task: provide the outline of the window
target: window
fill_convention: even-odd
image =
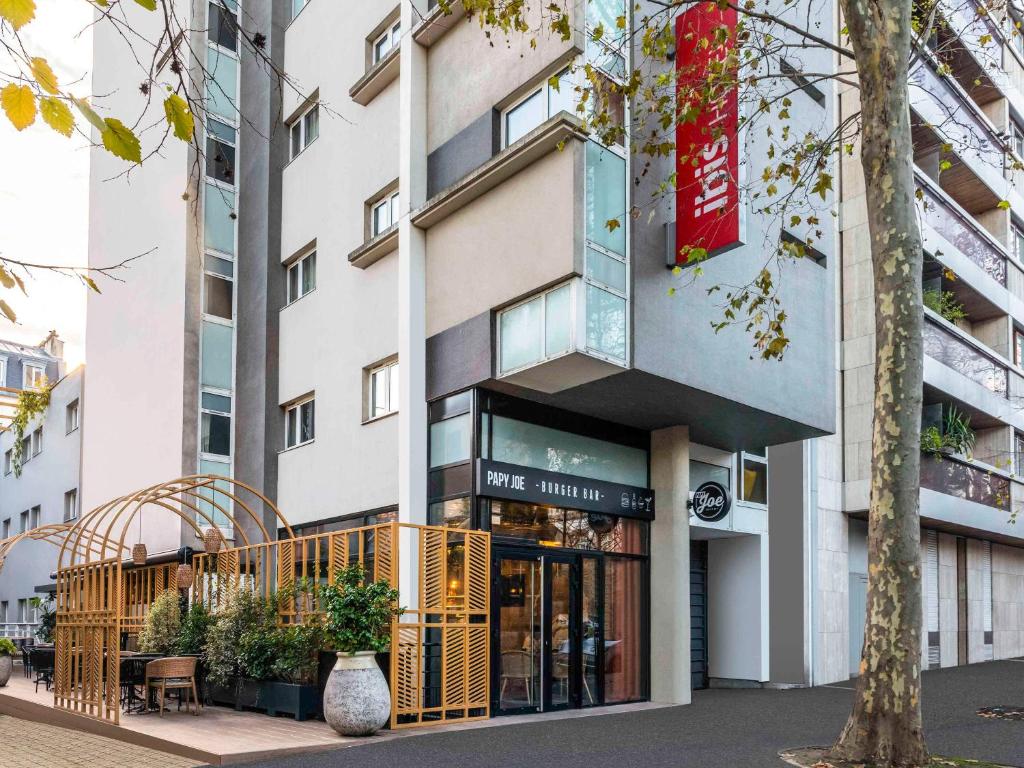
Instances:
[[[0,387],[7,387],[7,359],[3,357],[0,357]]]
[[[1019,158],[1024,158],[1024,131],[1019,124],[1011,120],[1010,125],[1011,140],[1012,148]]]
[[[567,283],[544,292],[539,295],[501,312],[498,320],[500,373],[504,374],[564,354],[572,348],[572,284]]]
[[[79,411],[79,400],[77,398],[66,406],[66,432],[69,434],[79,428],[79,420],[80,416]]]
[[[1011,224],[1012,236],[1012,244],[1011,249],[1015,257],[1022,263],[1024,263],[1024,229],[1016,224]]]
[[[8,601],[0,601],[0,624],[8,623]]]
[[[732,485],[730,477],[731,473],[728,467],[695,460],[690,460],[689,465],[689,488],[692,492],[705,482],[713,481],[718,483],[727,489],[731,489]]]
[[[315,400],[311,398],[302,402],[286,407],[286,447],[290,448],[310,442],[315,438]]]
[[[1014,328],[1014,362],[1019,367],[1024,368],[1024,333],[1018,329]]]
[[[316,252],[312,251],[287,267],[287,303],[291,303],[311,292],[316,286]]]
[[[207,391],[203,391],[201,395],[201,422],[200,449],[201,453],[222,456],[231,456],[231,396]]]
[[[41,453],[43,445],[43,428],[39,426],[32,434],[32,454],[35,456]]]
[[[39,527],[41,514],[41,506],[34,506],[30,511],[30,516],[29,521],[30,529],[34,529]]]
[[[64,497],[64,516],[63,518],[65,522],[77,519],[78,513],[77,488],[65,492]]]
[[[297,16],[302,9],[308,4],[310,0],[291,0],[291,14],[293,19]]]
[[[746,502],[763,505],[768,503],[767,489],[768,481],[768,469],[767,462],[764,457],[742,452],[739,466],[741,475],[740,482],[742,493],[741,499]]]
[[[369,372],[369,418],[373,419],[398,411],[399,403],[399,362],[394,360],[373,368]]]
[[[35,364],[25,363],[23,367],[23,389],[37,389],[44,385],[46,378],[44,367]]]
[[[514,143],[547,120],[562,111],[575,113],[574,87],[569,70],[564,70],[556,76],[560,86],[556,89],[546,78],[543,84],[538,86],[504,112],[502,122],[504,138],[503,147]]]
[[[233,281],[207,271],[204,275],[204,286],[203,309],[205,314],[226,320],[233,320]]]
[[[3,520],[2,527],[2,538],[5,539],[10,537],[11,533],[11,518],[6,518],[8,519]]]
[[[318,137],[319,125],[319,112],[318,103],[314,102],[307,110],[290,124],[291,157],[294,158]]]
[[[389,229],[399,221],[399,195],[398,190],[387,194],[381,199],[371,204],[371,237],[376,237]]]
[[[22,463],[29,461],[31,454],[31,436],[25,436],[21,443],[21,451]]]
[[[216,0],[209,4],[209,19],[208,38],[210,42],[233,52],[237,51],[237,33],[238,29],[237,12],[237,4],[235,0]]]
[[[220,121],[210,118],[207,125],[206,148],[206,172],[207,176],[228,184],[235,184],[234,172],[235,164],[236,129]]]
[[[373,52],[372,59],[373,65],[384,59],[392,50],[399,47],[401,40],[401,27],[400,21],[396,23],[374,40],[372,50]]]
[[[469,461],[471,452],[472,422],[471,413],[465,413],[431,424],[429,428],[430,468],[434,468]]]
[[[29,530],[29,522],[30,514],[28,510],[21,512],[19,521],[20,525],[19,532],[23,533]]]
[[[11,473],[13,468],[13,449],[8,449],[4,455],[4,474],[6,475]]]
[[[18,601],[18,622],[23,623],[27,622],[29,614],[28,598],[20,598]]]

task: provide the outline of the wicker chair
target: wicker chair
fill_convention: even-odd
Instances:
[[[190,690],[195,706],[194,715],[198,715],[200,707],[195,679],[195,674],[197,658],[193,657],[169,657],[150,661],[146,666],[145,681],[146,699],[149,699],[150,689],[159,689],[159,710],[161,718],[164,711],[164,701],[167,689],[185,691],[186,712],[189,712],[188,697]]]

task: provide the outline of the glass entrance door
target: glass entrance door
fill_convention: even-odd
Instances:
[[[603,699],[604,642],[602,629],[604,604],[600,557],[559,553],[496,550],[494,565],[493,611],[492,624],[494,656],[493,706],[496,713],[538,712],[599,704]]]

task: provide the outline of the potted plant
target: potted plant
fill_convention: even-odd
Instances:
[[[180,600],[176,590],[168,589],[159,594],[150,607],[139,635],[138,642],[139,650],[145,653],[169,655],[174,653],[177,645],[181,624]]]
[[[322,587],[320,593],[328,637],[336,652],[337,661],[328,679],[324,694],[324,716],[330,726],[343,736],[371,735],[386,724],[390,716],[391,700],[387,682],[376,662],[375,654],[389,650],[392,621],[403,612],[398,606],[399,592],[384,581],[368,583],[362,565],[354,564],[338,571],[333,584]]]
[[[13,668],[13,657],[17,652],[17,648],[13,642],[7,638],[0,638],[0,687],[6,686],[10,678]]]

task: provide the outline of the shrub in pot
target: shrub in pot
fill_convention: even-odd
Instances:
[[[376,662],[375,654],[389,650],[392,621],[403,612],[398,606],[399,592],[383,581],[368,583],[362,565],[354,564],[338,571],[334,583],[321,588],[320,595],[328,638],[336,651],[337,659],[324,691],[324,717],[333,729],[345,736],[372,735],[388,722],[391,704],[388,684]]]
[[[146,653],[170,655],[175,652],[181,625],[181,617],[179,597],[175,589],[167,589],[156,598],[150,607],[139,635],[138,642],[139,650]]]
[[[201,655],[203,652],[209,627],[213,620],[205,606],[199,603],[194,603],[182,619],[180,628],[176,643],[175,651],[176,655]]]
[[[0,687],[6,686],[10,678],[13,667],[13,657],[17,652],[17,648],[13,642],[7,638],[0,638]]]

